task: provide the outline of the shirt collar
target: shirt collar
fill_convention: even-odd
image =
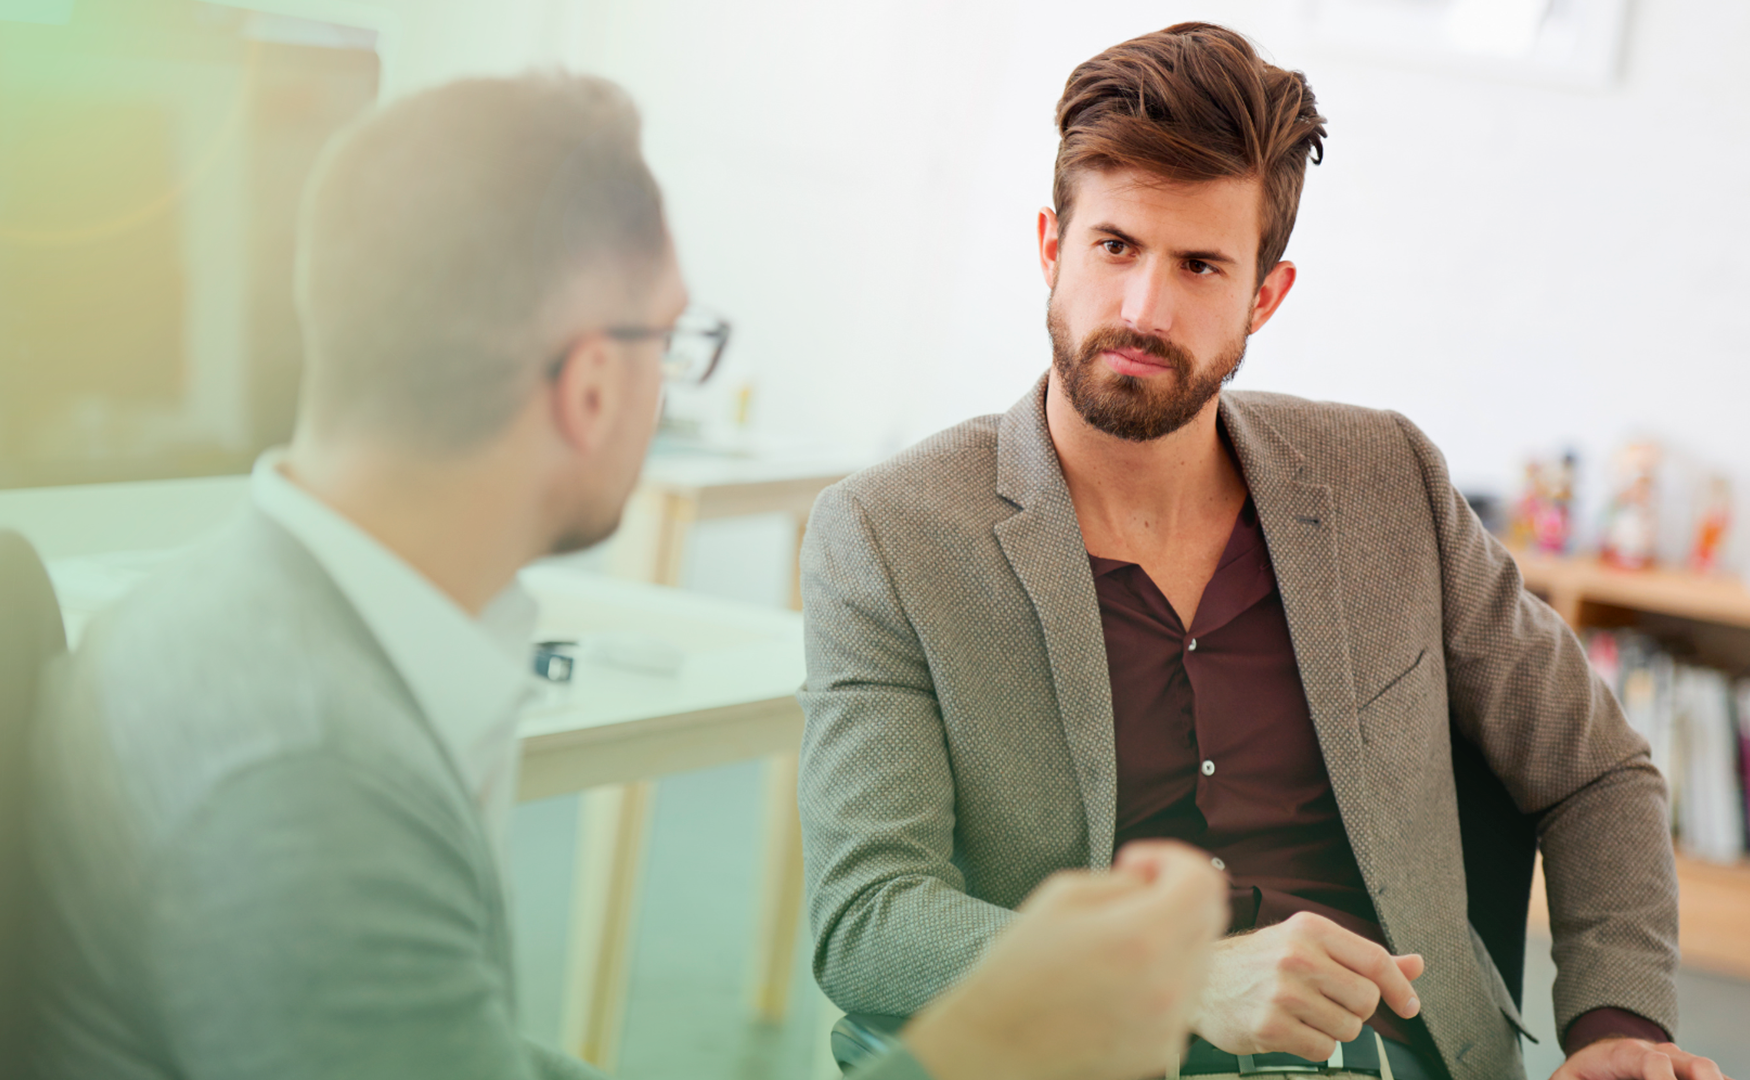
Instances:
[[[519,707],[533,685],[528,666],[529,646],[537,612],[534,600],[514,581],[475,619],[404,560],[357,525],[293,483],[281,469],[283,450],[264,453],[253,470],[250,486],[252,503],[300,541],[351,602],[406,684],[483,808],[507,801],[512,793],[495,789],[514,780],[515,728]]]

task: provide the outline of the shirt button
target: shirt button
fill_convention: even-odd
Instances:
[[[1212,867],[1218,870],[1226,870],[1226,863],[1219,857],[1211,857],[1211,863]]]
[[[1201,771],[1204,776],[1212,776],[1215,771],[1215,763],[1211,760],[1205,759],[1201,765]]]
[[[1188,651],[1196,651],[1198,646],[1197,639],[1191,638],[1188,642]]]

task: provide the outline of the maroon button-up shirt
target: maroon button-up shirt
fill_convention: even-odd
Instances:
[[[1230,877],[1231,933],[1280,923],[1298,911],[1311,911],[1383,946],[1385,939],[1343,825],[1310,714],[1274,573],[1255,507],[1247,500],[1188,629],[1140,565],[1090,555],[1106,644],[1114,714],[1117,767],[1116,847],[1136,838],[1174,838],[1207,850]],[[1574,1035],[1620,1034],[1661,1039],[1664,1031],[1638,1016],[1613,1009],[1587,1013],[1572,1025],[1565,1043],[1584,1044]],[[1386,1037],[1433,1050],[1420,1020],[1404,1021],[1382,1005],[1370,1022]]]

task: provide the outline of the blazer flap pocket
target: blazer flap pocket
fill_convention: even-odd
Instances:
[[[1390,704],[1408,705],[1417,702],[1425,688],[1429,672],[1434,665],[1429,661],[1427,648],[1423,648],[1406,668],[1388,680],[1361,705],[1359,711],[1365,712],[1375,710]]]
[[[1485,944],[1475,929],[1467,921],[1467,928],[1480,969],[1501,1012],[1519,1034],[1536,1044],[1540,1041],[1528,1029],[1498,968],[1489,953]]]

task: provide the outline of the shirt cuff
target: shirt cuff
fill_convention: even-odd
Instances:
[[[847,1080],[931,1080],[929,1075],[910,1053],[901,1041],[876,1057],[861,1065],[848,1075]]]
[[[1570,1024],[1562,1040],[1563,1053],[1570,1055],[1587,1045],[1605,1038],[1620,1037],[1643,1039],[1657,1043],[1670,1042],[1670,1035],[1661,1026],[1632,1012],[1614,1007],[1603,1007],[1586,1012]]]

